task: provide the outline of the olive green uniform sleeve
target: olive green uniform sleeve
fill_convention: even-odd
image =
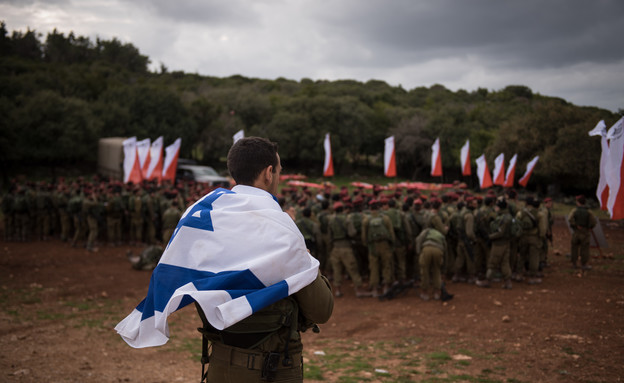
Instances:
[[[296,293],[294,295],[299,305],[299,309],[303,316],[312,322],[320,324],[325,323],[329,320],[333,312],[334,302],[332,291],[328,280],[319,272],[317,277],[313,282]]]
[[[388,216],[386,215],[382,215],[382,218],[387,229],[391,238],[391,241],[393,245],[396,241],[396,238],[393,227],[392,222]]]
[[[474,229],[474,215],[470,213],[467,213],[465,217],[465,231],[467,238],[471,240],[472,241],[476,241],[476,237]]]

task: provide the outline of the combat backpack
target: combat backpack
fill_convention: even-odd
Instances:
[[[368,226],[368,233],[367,238],[369,242],[373,242],[386,240],[390,240],[391,237],[385,224],[382,215],[373,216],[369,219]]]
[[[342,214],[337,214],[334,216],[329,218],[329,224],[331,229],[332,235],[332,240],[340,240],[348,238],[348,233],[346,225],[346,217]]]
[[[574,224],[577,226],[588,229],[591,225],[590,224],[590,216],[589,212],[587,208],[583,206],[578,206],[573,214]]]
[[[516,239],[520,238],[523,234],[523,230],[522,225],[518,219],[512,217],[510,225],[511,227],[511,238]]]

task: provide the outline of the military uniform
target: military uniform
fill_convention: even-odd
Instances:
[[[113,193],[109,194],[106,204],[106,211],[107,233],[108,241],[110,245],[120,245],[122,240],[121,236],[122,230],[122,221],[124,213],[124,208],[122,199],[118,191]]]
[[[369,284],[375,293],[379,293],[376,291],[380,284],[380,266],[383,279],[384,289],[388,289],[390,284],[394,281],[393,272],[393,256],[392,245],[395,240],[393,227],[391,221],[387,216],[383,215],[377,210],[373,210],[370,216],[365,217],[362,224],[362,241],[368,244],[368,255],[370,273]]]
[[[4,223],[4,240],[9,241],[13,239],[15,229],[14,214],[15,197],[12,191],[7,193],[3,196],[1,205]]]
[[[596,226],[597,221],[594,215],[584,206],[577,206],[568,214],[568,220],[573,231],[571,242],[571,261],[574,267],[578,267],[577,262],[580,255],[581,265],[583,268],[587,268],[590,256],[589,248],[590,242],[591,230]]]
[[[475,242],[476,238],[474,230],[474,215],[470,208],[464,207],[460,213],[461,219],[459,220],[460,226],[456,228],[458,240],[457,251],[457,257],[455,261],[453,281],[458,282],[460,279],[460,275],[464,269],[465,269],[469,277],[469,282],[472,282],[475,276],[475,270],[473,246]]]
[[[529,283],[539,283],[539,265],[540,249],[542,245],[542,240],[545,236],[546,230],[545,221],[537,209],[529,203],[523,209],[518,212],[518,217],[523,229],[523,234],[521,238],[519,247],[520,253],[520,259],[528,263],[528,275],[530,278]]]
[[[447,248],[445,236],[440,232],[433,228],[427,228],[420,233],[416,240],[416,251],[419,256],[419,265],[421,273],[421,286],[424,295],[420,295],[424,299],[428,299],[428,292],[433,290],[434,299],[439,299],[439,292],[441,288],[441,269]]]
[[[336,297],[342,295],[340,288],[342,284],[343,265],[354,284],[357,295],[358,290],[362,285],[362,280],[354,254],[349,236],[346,219],[346,215],[341,211],[337,211],[329,217],[328,224],[328,233],[331,240],[330,255],[330,261],[333,273],[333,284],[335,288]]]
[[[491,223],[491,228],[489,236],[492,246],[488,260],[486,276],[488,283],[492,281],[495,270],[500,270],[505,282],[504,287],[511,288],[511,270],[509,261],[510,257],[510,242],[512,237],[511,228],[513,218],[506,208],[501,208],[495,219]]]
[[[163,236],[163,243],[168,243],[182,215],[182,211],[178,207],[176,203],[167,208],[163,214],[162,218]]]
[[[407,248],[412,237],[411,228],[406,220],[406,216],[398,209],[394,207],[389,207],[388,209],[383,211],[383,213],[390,218],[394,230],[395,240],[393,248],[395,257],[395,273],[399,281],[405,281],[407,276],[407,267],[406,263]]]
[[[127,254],[128,259],[131,263],[132,267],[137,270],[142,270],[146,271],[153,270],[157,265],[164,251],[162,247],[155,245],[146,248],[137,256],[133,256],[130,250]]]
[[[136,244],[141,243],[143,239],[143,218],[144,220],[143,211],[143,200],[141,196],[140,197],[140,192],[136,191],[134,195],[129,197],[130,230],[131,234],[131,243]]]
[[[68,201],[68,211],[71,216],[73,222],[74,234],[72,238],[72,246],[77,246],[79,240],[81,240],[84,234],[85,219],[82,213],[83,198],[80,192],[76,192]]]
[[[352,244],[354,255],[358,265],[359,274],[365,278],[367,278],[369,272],[368,251],[367,243],[362,241],[362,224],[366,215],[366,214],[359,210],[360,206],[357,203],[354,210],[347,215],[347,226],[349,234],[352,240]]]
[[[314,258],[319,259],[319,248],[321,245],[321,235],[319,223],[314,222],[310,217],[302,216],[295,221],[295,222],[300,231],[304,238],[307,248]]]
[[[209,333],[205,335],[210,341],[212,345],[207,375],[207,381],[228,383],[269,381],[269,379],[263,379],[263,375],[272,375],[272,381],[281,382],[303,382],[303,345],[301,341],[300,331],[304,331],[315,323],[324,323],[330,318],[333,308],[333,297],[328,280],[319,274],[316,280],[292,296],[279,301],[256,313],[246,319],[215,335]],[[247,345],[241,344],[242,340],[248,341],[252,332],[251,328],[263,327],[264,322],[271,316],[262,313],[277,313],[279,317],[287,317],[283,323],[256,344]],[[235,337],[237,330],[245,336]],[[274,363],[266,363],[269,359]]]
[[[88,232],[86,247],[88,251],[95,251],[97,250],[95,246],[99,233],[99,226],[98,222],[99,218],[99,208],[96,194],[89,195],[83,200],[82,211],[83,215],[86,217]]]

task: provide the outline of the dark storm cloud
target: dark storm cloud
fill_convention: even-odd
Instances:
[[[472,54],[479,55],[502,65],[540,68],[565,66],[585,62],[595,62],[606,63],[621,60],[624,56],[621,46],[621,32],[624,26],[624,1],[615,0],[593,1],[574,0],[562,1],[492,1],[484,0],[462,1],[446,0],[426,1],[379,1],[325,2],[326,7],[318,10],[316,14],[318,20],[332,30],[333,35],[358,43],[374,52],[377,59],[388,63],[409,60],[423,61],[435,58]]]
[[[222,25],[231,26],[246,27],[256,24],[259,18],[253,8],[254,3],[242,0],[230,0],[226,1],[206,0],[193,0],[183,1],[161,0],[123,0],[136,6],[141,6],[153,12],[160,17],[176,22],[188,22],[210,26],[217,26]]]

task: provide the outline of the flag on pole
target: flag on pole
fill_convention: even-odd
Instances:
[[[205,196],[186,210],[178,224],[171,239],[151,277],[147,296],[115,329],[130,346],[138,348],[162,345],[168,341],[169,331],[167,319],[170,314],[194,301],[199,304],[211,325],[220,330],[228,327],[269,305],[297,292],[315,280],[318,274],[319,262],[308,253],[303,236],[289,215],[282,210],[275,198],[265,191],[248,186],[238,185],[229,190],[220,188]],[[266,241],[265,233],[271,233],[271,241]]]
[[[488,166],[486,160],[485,156],[484,154],[476,159],[477,169],[477,175],[479,179],[480,187],[481,189],[485,189],[490,187],[493,185],[492,180]]]
[[[469,141],[468,139],[465,144],[462,146],[460,154],[460,158],[462,171],[462,175],[465,176],[470,176],[471,174],[470,152],[470,148]]]
[[[624,116],[609,129],[607,136],[609,143],[609,153],[606,168],[606,174],[609,190],[609,196],[607,206],[611,219],[615,220],[624,218],[624,185],[622,185],[622,181],[624,174],[624,168],[623,164],[624,158]]]
[[[136,144],[137,152],[139,160],[139,164],[141,169],[142,178],[145,179],[147,174],[150,160],[150,156],[151,140],[148,138],[137,142]]]
[[[499,185],[503,186],[505,183],[504,157],[504,153],[500,153],[495,159],[495,165],[493,173],[493,177],[494,179],[493,181],[494,185]]]
[[[163,160],[163,136],[159,136],[156,140],[152,142],[149,155],[150,156],[150,160],[145,179],[150,180],[156,180],[160,183],[162,178]]]
[[[515,171],[517,159],[517,154],[514,154],[509,163],[509,164],[505,177],[504,185],[503,186],[507,188],[512,188],[514,185]]]
[[[235,143],[239,140],[245,137],[243,128],[234,134],[233,139],[233,143]]]
[[[539,156],[535,156],[527,165],[525,173],[522,177],[518,182],[521,186],[526,187],[529,181],[530,177],[539,158]]]
[[[324,148],[325,156],[323,170],[323,177],[329,177],[334,176],[333,159],[331,149],[330,133],[327,133],[324,140]]]
[[[438,137],[432,146],[431,167],[431,176],[442,176],[442,166],[441,157],[440,142]]]
[[[391,136],[385,139],[384,164],[384,172],[385,176],[390,177],[396,177],[397,173],[396,172],[396,164],[395,143],[394,136]]]
[[[177,168],[177,164],[181,142],[181,138],[177,138],[173,143],[165,148],[165,155],[163,167],[162,180],[168,180],[174,182]]]
[[[136,184],[141,182],[142,178],[136,146],[137,141],[136,137],[131,137],[123,141],[124,160],[123,164],[124,176],[124,183],[132,182]]]
[[[606,167],[608,163],[609,153],[609,144],[607,138],[607,128],[604,120],[601,120],[592,131],[588,132],[590,136],[595,136],[597,135],[601,137],[601,154],[599,171],[600,175],[599,181],[596,192],[596,195],[602,210],[608,210],[607,205],[609,194],[609,188],[606,173]]]

